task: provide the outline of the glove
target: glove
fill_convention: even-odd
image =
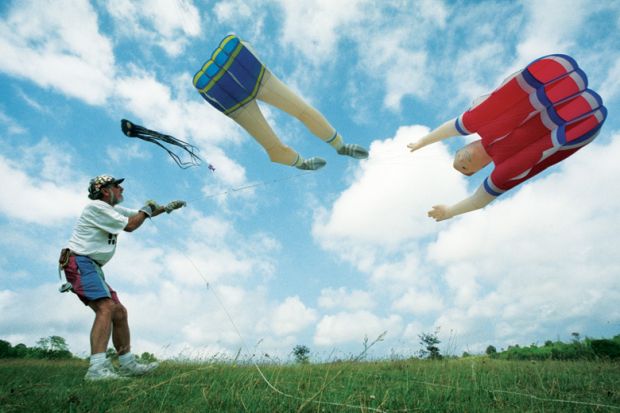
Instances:
[[[156,201],[152,200],[147,200],[149,201],[146,201],[144,206],[139,210],[143,212],[150,218],[151,216],[152,218],[153,213],[158,210],[162,208]]]
[[[139,211],[144,212],[147,216],[147,217],[151,218],[154,211],[154,209],[151,205],[147,204],[146,204],[141,208],[140,207]]]
[[[140,210],[144,212],[150,217],[152,217],[153,213],[160,211],[160,212],[165,208],[161,206],[155,201],[153,200],[147,200],[144,205]]]
[[[186,202],[181,200],[177,200],[169,203],[164,207],[165,210],[168,214],[172,212],[172,211],[180,208],[186,206]]]
[[[152,200],[147,200],[145,203],[145,205],[149,205],[152,209],[154,211],[158,210],[159,209],[163,208],[163,207],[159,205],[156,201]]]

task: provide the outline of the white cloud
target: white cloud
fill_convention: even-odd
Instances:
[[[112,89],[115,70],[111,43],[108,38],[99,33],[97,13],[86,0],[62,0],[50,5],[44,5],[36,1],[15,2],[8,12],[6,18],[0,21],[0,53],[3,57],[0,62],[0,70],[14,76],[28,79],[40,86],[54,89],[93,105],[101,105],[105,103]]]
[[[424,21],[428,21],[439,26],[442,29],[446,27],[447,20],[449,16],[449,12],[446,8],[445,4],[441,1],[431,0],[423,0],[419,2],[415,2],[415,4],[418,8],[418,12]]]
[[[475,49],[464,51],[457,56],[457,60],[458,64],[454,66],[453,78],[451,80],[454,84],[459,98],[456,102],[466,102],[466,105],[470,105],[475,98],[488,94],[502,82],[510,73],[510,69],[507,69],[507,61],[502,58],[503,47],[500,42],[484,42]],[[465,104],[457,110],[462,113],[466,108]]]
[[[20,342],[33,347],[38,339],[56,335],[65,338],[71,352],[83,354],[90,354],[88,341],[89,331],[95,314],[76,298],[57,292],[58,284],[42,283],[29,289],[0,291],[0,330],[4,332],[2,339],[7,340],[15,345]],[[28,309],[29,314],[35,315],[24,322],[24,308]]]
[[[380,81],[384,81],[386,92],[383,103],[386,107],[393,110],[399,110],[401,101],[405,95],[424,96],[430,91],[427,63],[427,52],[422,48],[413,47],[408,41],[411,35],[411,28],[391,28],[389,35],[368,37],[362,42],[359,38],[359,48],[361,63],[367,71]]]
[[[12,161],[0,155],[0,174],[3,178],[4,191],[0,191],[0,212],[10,218],[45,226],[56,225],[70,217],[75,217],[87,203],[86,191],[87,183],[83,182],[82,186],[64,183],[52,174],[44,174],[40,177],[30,175],[20,168]]]
[[[106,149],[107,158],[116,164],[123,164],[121,163],[137,159],[150,159],[151,157],[149,153],[143,150],[144,148],[136,142],[122,145],[111,146]]]
[[[588,16],[591,9],[590,2],[579,0],[572,0],[568,2],[560,0],[527,0],[525,4],[529,19],[523,33],[523,37],[517,46],[518,56],[516,64],[522,66],[543,55],[567,51],[574,45],[576,38],[581,31],[581,26]]]
[[[17,134],[22,134],[26,132],[25,128],[20,125],[12,118],[7,115],[4,111],[0,110],[0,124],[6,126],[8,133],[12,135]]]
[[[618,57],[608,70],[606,79],[603,81],[599,91],[605,102],[613,100],[617,100],[620,93],[620,57]]]
[[[465,182],[451,167],[451,160],[444,146],[440,144],[427,147],[414,154],[408,152],[405,144],[417,140],[427,132],[426,128],[418,126],[400,127],[394,138],[371,143],[369,160],[361,162],[354,176],[355,180],[336,200],[331,208],[318,210],[313,225],[313,234],[326,250],[342,251],[341,258],[356,263],[360,269],[371,264],[380,256],[391,251],[399,251],[404,243],[422,240],[434,231],[435,225],[425,216],[432,203],[455,201],[465,196]]]
[[[316,311],[305,306],[298,296],[291,297],[288,297],[274,309],[272,316],[272,324],[273,332],[279,336],[287,335],[299,332],[316,320],[317,316]]]
[[[228,0],[216,3],[213,9],[217,19],[222,22],[230,22],[237,21],[240,19],[247,19],[252,17],[256,12],[247,4],[247,1],[237,0]]]
[[[366,311],[358,311],[354,312],[341,312],[334,315],[326,315],[322,317],[317,325],[313,341],[315,345],[322,346],[330,346],[348,343],[363,342],[366,337],[371,342],[380,336],[383,332],[387,331],[388,335],[392,335],[396,336],[400,335],[402,328],[402,321],[400,317],[396,315],[391,315],[385,318],[381,318],[370,312]]]
[[[318,301],[318,305],[323,309],[328,309],[340,308],[348,310],[369,310],[376,306],[372,293],[360,290],[353,290],[349,292],[343,287],[337,289],[331,288],[322,289]]]
[[[426,314],[439,313],[443,308],[443,300],[441,295],[432,292],[418,291],[414,289],[408,289],[404,294],[393,303],[392,308],[399,311],[408,312],[414,314]]]
[[[271,278],[276,270],[274,255],[282,248],[278,241],[268,234],[262,233],[239,233],[231,221],[219,216],[205,216],[189,206],[175,215],[165,216],[147,224],[160,235],[170,233],[180,226],[189,229],[184,238],[177,241],[179,245],[175,245],[170,242],[166,243],[165,254],[158,248],[146,247],[138,244],[134,241],[127,244],[122,240],[124,248],[118,251],[113,263],[109,264],[127,280],[136,278],[142,282],[152,277],[158,278],[162,277],[186,288],[200,288],[208,283],[225,283],[229,285],[242,285],[250,281],[255,282]],[[138,274],[134,274],[134,270],[130,263],[135,256],[143,257],[145,262]],[[124,238],[133,239],[125,234]]]
[[[118,30],[124,34],[139,39],[143,42],[150,42],[160,47],[170,56],[177,56],[182,53],[188,43],[188,38],[199,36],[201,31],[199,10],[194,6],[191,0],[177,0],[173,1],[163,0],[141,0],[137,1],[123,0],[111,0],[104,3],[110,13],[116,20]]]
[[[344,49],[343,41],[351,42],[360,59],[356,66],[362,79],[355,82],[364,82],[364,88],[375,88],[375,82],[385,88],[384,106],[392,110],[399,110],[402,99],[406,96],[426,96],[430,90],[430,81],[425,42],[433,38],[432,31],[445,27],[448,11],[441,2],[434,1],[414,2],[405,9],[393,14],[389,7],[385,8],[377,7],[374,3],[364,0],[351,0],[335,2],[318,0],[311,2],[301,2],[279,1],[284,13],[284,27],[281,42],[287,47],[291,47],[314,66],[322,65],[323,71],[328,70],[327,65],[339,62],[351,71],[349,60],[343,57],[349,50]]]
[[[337,2],[326,0],[317,0],[304,2],[288,1],[278,1],[284,12],[284,21],[282,43],[295,49],[315,64],[330,60],[330,55],[334,52],[341,33],[346,32],[346,26],[362,18],[366,0],[342,0]]]

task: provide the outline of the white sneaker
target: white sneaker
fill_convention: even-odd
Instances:
[[[135,359],[129,363],[125,365],[121,365],[119,369],[120,375],[125,376],[139,376],[144,375],[155,369],[159,366],[158,362],[145,363],[147,364],[138,363]]]
[[[84,378],[85,380],[89,381],[110,380],[121,379],[125,379],[125,378],[116,373],[111,365],[112,364],[105,363],[95,366],[90,366]]]

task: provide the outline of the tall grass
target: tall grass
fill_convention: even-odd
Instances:
[[[525,412],[593,412],[620,411],[620,363],[577,361],[555,361],[533,362],[498,360],[482,356],[438,361],[416,360],[359,362],[337,362],[321,364],[287,365],[261,365],[266,382],[253,365],[236,365],[220,362],[189,363],[165,362],[149,376],[121,381],[90,383],[82,380],[88,365],[85,361],[6,360],[0,362],[0,412],[302,412],[485,412],[490,411]]]

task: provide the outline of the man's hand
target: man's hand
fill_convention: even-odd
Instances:
[[[427,215],[432,218],[436,220],[437,222],[452,218],[453,216],[451,212],[449,207],[445,205],[436,205],[431,208],[433,209],[429,211]]]
[[[165,210],[168,214],[172,212],[172,211],[180,208],[186,206],[186,202],[181,200],[177,200],[169,203],[164,207]]]
[[[156,201],[152,200],[149,200],[145,202],[145,205],[150,205],[154,212],[155,211],[159,209],[163,208],[163,207],[159,205]]]
[[[155,211],[155,209],[149,204],[147,203],[139,209],[139,211],[144,213],[149,218],[151,218],[153,215]]]
[[[164,212],[164,207],[160,206],[156,201],[152,200],[147,200],[144,205],[141,209],[139,210],[143,212],[150,218],[154,217]]]

